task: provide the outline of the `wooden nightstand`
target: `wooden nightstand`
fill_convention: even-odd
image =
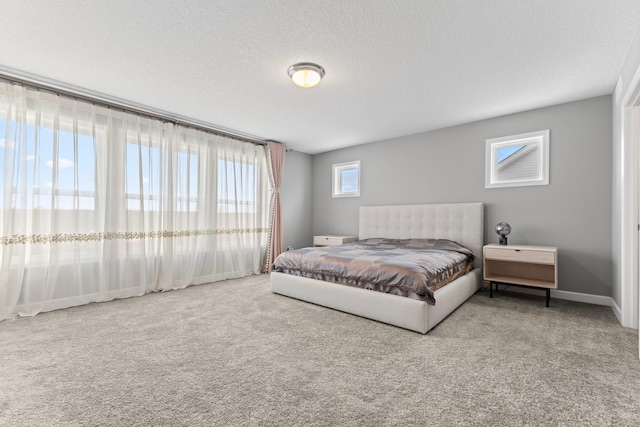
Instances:
[[[483,247],[483,279],[490,282],[490,297],[493,297],[493,284],[496,283],[496,291],[498,283],[505,283],[513,285],[546,289],[546,306],[549,307],[550,289],[557,289],[557,248],[544,246],[512,245],[503,245],[491,244]]]
[[[340,245],[357,241],[357,237],[353,236],[331,235],[320,235],[318,236],[314,236],[314,241],[313,239],[314,246],[329,246]]]

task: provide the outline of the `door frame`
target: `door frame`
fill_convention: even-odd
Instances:
[[[622,144],[624,155],[628,155],[629,163],[622,161],[622,173],[627,176],[622,180],[627,182],[627,186],[623,183],[622,209],[623,219],[621,226],[622,251],[621,256],[621,322],[623,326],[638,328],[640,321],[639,307],[640,303],[640,271],[638,267],[640,263],[640,134],[640,68],[638,68],[622,100],[621,108],[622,132]],[[630,167],[629,176],[624,171],[625,165]],[[638,352],[640,358],[640,342]],[[623,187],[627,187],[626,192]]]

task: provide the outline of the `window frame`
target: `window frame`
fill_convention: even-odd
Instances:
[[[220,166],[220,162],[231,163],[237,165],[241,168],[252,168],[251,172],[253,179],[253,183],[251,189],[253,195],[258,196],[258,184],[260,180],[260,176],[263,172],[260,165],[256,164],[251,160],[246,159],[243,155],[238,156],[237,153],[231,152],[227,154],[220,153],[216,160],[215,176],[216,182],[216,210],[218,214],[253,214],[257,212],[257,198],[253,200],[241,198],[240,200],[236,199],[225,199],[221,198],[222,194],[219,190],[222,182],[228,182],[225,180],[221,180],[221,174],[223,170]],[[235,210],[236,207],[247,207],[247,210]],[[233,210],[228,209],[229,206],[234,206]],[[224,171],[229,171],[225,166]],[[222,207],[227,205],[227,209]]]
[[[204,170],[202,150],[197,147],[195,150],[190,150],[186,144],[180,144],[179,148],[175,151],[168,151],[163,147],[154,145],[153,143],[142,143],[127,140],[124,144],[123,154],[125,168],[122,180],[124,203],[124,211],[138,212],[142,209],[136,209],[129,207],[129,200],[140,201],[143,205],[147,202],[149,207],[144,209],[145,212],[163,212],[164,210],[161,205],[154,206],[155,201],[162,200],[162,196],[158,194],[154,194],[151,189],[146,193],[141,193],[129,192],[127,187],[128,181],[127,169],[128,155],[127,149],[129,144],[135,147],[142,144],[150,149],[158,149],[158,162],[166,161],[169,156],[176,156],[168,160],[179,162],[178,156],[182,154],[186,156],[187,162],[191,161],[192,156],[195,157],[195,161],[197,169],[196,178],[196,197],[179,195],[176,187],[174,190],[174,196],[171,202],[173,211],[177,214],[186,213],[197,213],[200,200],[200,173]],[[183,206],[186,201],[187,209],[178,209],[178,206]]]
[[[525,186],[549,185],[549,139],[550,131],[547,129],[539,131],[488,139],[485,142],[485,188],[495,188]],[[527,179],[501,179],[497,177],[498,169],[497,151],[501,148],[509,147],[515,145],[535,145],[538,159],[538,165],[540,172],[537,176],[533,176]]]
[[[99,154],[94,150],[92,161],[93,165],[93,189],[73,189],[56,187],[38,186],[33,183],[31,187],[25,182],[20,185],[10,185],[11,194],[10,203],[8,209],[27,209],[37,211],[93,211],[98,203],[97,184],[97,173],[99,166]],[[61,159],[59,155],[61,140],[66,135],[60,135],[60,132],[69,133],[72,140],[81,136],[90,138],[94,149],[101,143],[101,139],[106,138],[106,132],[99,128],[93,129],[81,122],[75,126],[60,119],[58,132],[57,141],[52,140],[51,161],[56,158]],[[48,116],[36,123],[35,117],[28,116],[30,120],[25,126],[33,127],[33,133],[30,137],[42,144],[42,139],[37,132],[45,131],[56,132],[52,118]],[[65,207],[62,198],[70,198],[81,198],[92,199],[93,207]],[[27,188],[27,197],[31,198],[30,205],[17,206],[18,202],[17,196],[22,188]],[[54,208],[35,203],[35,196],[50,196]],[[60,181],[60,166],[57,170],[58,176],[54,176],[55,169],[51,166],[52,183]],[[25,146],[18,149],[24,151],[27,161],[40,162],[34,157],[29,161]],[[81,165],[79,157],[72,167],[77,170]],[[33,170],[29,176],[39,175],[39,171]],[[3,118],[4,126],[9,122]],[[0,209],[5,209],[2,204],[0,201]],[[81,163],[86,166],[86,160]],[[6,146],[1,149],[6,150]],[[7,156],[5,151],[3,155]]]

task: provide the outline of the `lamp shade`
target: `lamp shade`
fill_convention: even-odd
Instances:
[[[325,74],[325,70],[320,66],[316,64],[303,62],[295,64],[289,67],[288,72],[289,77],[292,79],[293,83],[302,88],[310,88],[318,85]]]
[[[501,236],[505,236],[509,235],[511,231],[511,227],[508,223],[504,222],[501,222],[496,225],[495,230],[497,234]]]

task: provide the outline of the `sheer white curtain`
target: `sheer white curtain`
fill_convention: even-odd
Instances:
[[[180,288],[195,284],[259,273],[266,253],[269,212],[269,186],[264,148],[254,144],[119,111],[8,83],[0,82],[0,279],[0,320],[17,315],[26,315],[91,302],[140,295],[146,292]]]

